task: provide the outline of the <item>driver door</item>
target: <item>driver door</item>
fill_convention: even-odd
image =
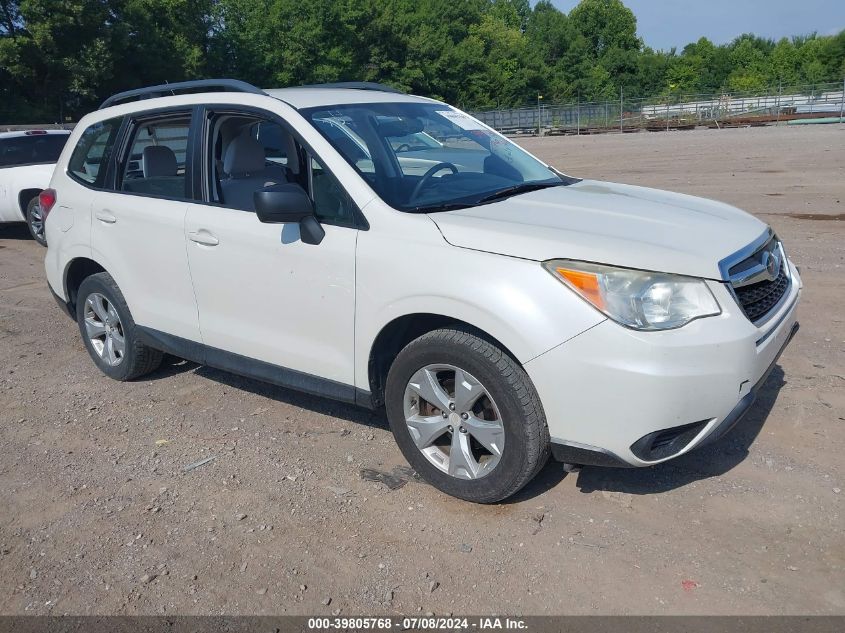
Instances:
[[[238,184],[211,188],[206,202],[189,204],[185,225],[187,251],[208,363],[322,395],[354,401],[354,310],[355,254],[358,230],[350,200],[332,177],[294,141],[288,128],[269,113],[261,122],[264,132],[256,139],[286,137],[283,159],[278,156],[279,148],[264,148],[268,169],[282,162],[287,180],[304,186],[313,200],[326,236],[319,245],[308,245],[300,239],[298,224],[261,224],[252,208],[235,208],[224,196]],[[240,118],[255,115],[228,111],[208,116],[209,152],[238,130]],[[205,156],[203,162],[211,173],[213,164],[221,163],[233,170],[224,147],[219,156]],[[265,132],[268,125],[279,126],[278,135]],[[246,120],[239,134],[249,133],[250,126]],[[214,199],[214,189],[223,193]]]

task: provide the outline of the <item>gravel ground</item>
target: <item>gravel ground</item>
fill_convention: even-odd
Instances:
[[[87,357],[74,323],[61,314],[48,293],[42,267],[44,251],[13,225],[0,230],[0,614],[372,614],[376,613],[653,614],[845,614],[842,459],[845,452],[844,256],[845,126],[829,126],[532,139],[519,141],[539,156],[575,175],[667,188],[725,200],[769,221],[784,239],[805,280],[800,330],[742,425],[716,445],[646,471],[587,469],[569,476],[551,462],[534,483],[509,502],[485,508],[448,498],[410,476],[381,415],[302,395],[172,359],[163,369],[141,381],[121,385],[102,376]],[[361,472],[395,479],[397,490],[364,478]]]

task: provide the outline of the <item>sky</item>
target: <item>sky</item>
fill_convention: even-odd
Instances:
[[[821,35],[831,35],[845,29],[845,0],[622,0],[637,16],[638,32],[648,46],[655,49],[668,49],[676,46],[679,51],[687,44],[704,35],[717,44],[728,43],[737,36],[747,32],[774,39],[817,32]],[[578,4],[578,0],[552,0],[553,4],[566,13]]]

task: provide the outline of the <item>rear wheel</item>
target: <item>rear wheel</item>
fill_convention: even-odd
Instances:
[[[31,235],[36,242],[43,246],[47,246],[44,230],[44,225],[43,216],[37,195],[28,204],[26,210],[26,222]]]
[[[120,289],[108,273],[103,272],[89,276],[80,284],[76,308],[78,325],[85,345],[93,361],[104,374],[117,380],[126,381],[142,376],[158,368],[164,354],[141,343],[136,336],[136,327]]]
[[[405,457],[420,475],[443,492],[472,502],[493,503],[511,496],[532,479],[549,458],[549,438],[545,417],[532,383],[520,365],[499,347],[472,329],[455,328],[433,331],[413,341],[398,354],[388,374],[385,397],[388,416],[394,436]]]

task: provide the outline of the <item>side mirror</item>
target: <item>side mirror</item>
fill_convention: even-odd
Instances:
[[[305,190],[297,184],[291,183],[285,183],[266,187],[254,192],[253,197],[256,214],[261,223],[298,223],[302,242],[309,244],[319,244],[325,236],[325,231],[315,217],[313,205]]]
[[[312,202],[303,188],[297,184],[285,183],[286,184],[272,185],[255,191],[253,195],[254,205],[258,219],[263,223],[290,223],[299,222],[304,218],[314,213]]]

